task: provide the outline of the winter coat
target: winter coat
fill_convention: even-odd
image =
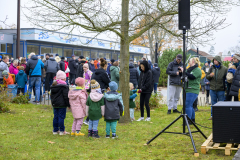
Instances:
[[[78,89],[74,89],[69,91],[68,95],[70,106],[73,116],[74,119],[84,118],[86,115],[86,104],[88,96],[88,95],[85,89],[84,90]]]
[[[18,71],[17,67],[14,66],[13,63],[12,63],[9,68],[9,73],[12,74],[17,75],[18,73]]]
[[[86,90],[90,89],[90,85],[92,74],[93,73],[89,70],[88,69],[85,73],[84,71],[83,77],[85,80],[85,88]]]
[[[5,78],[4,76],[3,81],[3,85],[7,87],[8,87],[8,85],[14,84],[14,82],[13,78],[9,72],[8,75],[9,73],[8,78]],[[14,76],[14,75],[13,74],[13,76]]]
[[[134,84],[134,85],[138,85],[139,75],[137,69],[135,68],[134,67],[133,63],[130,63],[129,66],[130,80],[130,82]]]
[[[196,64],[193,66],[188,68],[186,72],[186,74],[188,77],[188,87],[186,89],[186,93],[192,93],[199,94],[200,88],[201,87],[199,87],[202,74],[201,70],[198,66],[198,64]]]
[[[206,84],[210,82],[205,76],[204,80],[205,84],[205,88],[206,90],[210,90],[210,84]]]
[[[153,76],[152,74],[154,83],[158,83],[159,81],[160,74],[161,72],[159,67],[153,67],[152,72]]]
[[[98,93],[94,88],[89,95],[89,96],[86,103],[87,107],[86,111],[87,115],[88,116],[90,120],[98,120],[103,116],[104,116],[105,107],[104,102],[103,94]]]
[[[113,65],[109,63],[108,62],[107,72],[110,77],[110,67]]]
[[[23,63],[19,65],[24,67],[24,71],[26,74],[26,65],[27,64]]]
[[[18,88],[25,88],[25,85],[27,82],[28,81],[26,73],[25,74],[23,70],[20,70],[16,76],[15,80],[18,86]]]
[[[31,77],[41,77],[42,73],[41,75],[41,69],[45,67],[44,66],[43,62],[39,59],[38,58],[36,55],[33,55],[28,61],[26,67],[26,74],[30,76]]]
[[[89,68],[92,72],[96,72],[94,71],[96,70],[94,64],[89,63],[91,64],[89,64]]]
[[[93,74],[91,79],[92,79],[96,80],[100,85],[100,88],[103,89],[107,89],[109,86],[110,80],[106,72],[103,68],[100,68],[96,70]]]
[[[47,73],[56,73],[59,71],[57,70],[61,70],[60,69],[59,65],[54,58],[50,57],[49,60],[46,61],[44,65],[46,72]]]
[[[6,64],[3,60],[1,63],[0,61],[0,79],[3,79],[2,73],[5,69],[8,73],[9,71],[9,69],[7,63]]]
[[[84,72],[83,67],[84,64],[88,62],[85,60],[81,60],[78,64],[77,72],[76,77],[83,77]]]
[[[70,70],[70,72],[68,73],[75,74],[77,73],[77,66],[75,61],[73,60],[75,59],[70,59],[69,61],[69,65],[68,66]]]
[[[96,69],[100,68],[98,66],[98,61],[96,59],[94,62],[95,69]]]
[[[130,91],[129,105],[129,108],[135,108],[136,107],[135,103],[135,99],[137,96],[136,91],[137,93],[137,90],[134,90]]]
[[[218,68],[217,69],[215,65],[214,65],[210,68],[206,76],[206,77],[210,82],[210,90],[219,91],[224,91],[225,89],[225,81],[226,79],[227,69],[226,67],[222,65],[221,57],[219,56],[215,56],[213,60],[213,64],[214,63],[214,59],[218,61],[220,63],[220,67]],[[212,78],[210,75],[213,71],[214,75]],[[232,84],[232,86],[231,89],[233,86]],[[237,83],[239,83],[238,81]]]
[[[65,108],[70,107],[69,100],[68,96],[69,88],[67,85],[63,84],[56,84],[55,81],[51,87],[51,102],[53,107],[56,108]]]
[[[140,71],[141,71],[139,83],[138,85],[138,89],[141,89],[142,91],[142,93],[152,93],[153,89],[153,85],[154,85],[152,73],[151,69],[150,69],[147,61],[144,61],[140,63],[143,64],[145,68],[145,71],[142,71],[142,70],[139,66]]]
[[[230,90],[229,95],[234,96],[238,96],[239,89],[240,87],[240,82],[239,84],[240,80],[240,66],[238,66],[236,70],[232,80],[232,84]]]
[[[105,101],[105,109],[104,116],[105,120],[119,120],[122,115],[123,111],[123,106],[119,99],[119,96],[117,92],[109,92],[104,95]]]
[[[64,61],[65,67],[65,72],[68,66],[68,62],[66,61]],[[69,73],[66,73],[66,77],[69,77]]]
[[[181,86],[181,79],[180,75],[177,75],[177,72],[179,72],[178,67],[182,67],[183,65],[181,61],[179,64],[178,64],[175,58],[174,61],[169,63],[166,71],[167,74],[170,75],[170,79],[169,82],[170,80],[170,85],[176,85]]]
[[[64,73],[65,71],[65,62],[61,60],[59,63],[59,67],[61,71],[62,70]]]
[[[119,71],[120,71],[118,66],[116,66],[112,65],[110,68],[111,81],[113,81],[117,83],[119,87]]]

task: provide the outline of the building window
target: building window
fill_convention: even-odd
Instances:
[[[59,54],[59,56],[63,56],[62,53],[62,48],[53,48],[53,53]]]
[[[83,50],[83,55],[85,58],[88,57],[90,58],[90,50]]]
[[[64,56],[67,57],[72,57],[72,49],[64,49]]]
[[[79,57],[80,56],[82,55],[82,51],[80,50],[75,50],[74,53],[74,55]],[[86,57],[85,56],[85,58],[86,58]]]
[[[112,53],[112,59],[117,60],[118,58],[118,57],[117,53]]]
[[[1,50],[0,51],[6,53],[6,44],[1,44]]]
[[[134,56],[134,62],[137,62],[138,60],[138,56]]]
[[[106,53],[106,59],[111,59],[111,53]]]
[[[10,54],[14,53],[12,51],[12,44],[7,44],[7,53],[12,53]],[[21,54],[21,49],[20,51],[20,56]]]
[[[52,53],[51,50],[51,48],[43,47],[41,47],[41,54],[48,53]]]
[[[91,58],[94,59],[98,58],[97,54],[97,50],[91,50]]]
[[[105,58],[108,59],[105,57],[105,53],[101,51],[99,53],[99,58]]]
[[[39,55],[39,46],[31,45],[27,45],[27,55],[28,55],[33,52],[34,53],[37,55]]]

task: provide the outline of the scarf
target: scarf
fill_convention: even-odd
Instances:
[[[214,66],[218,69],[219,69],[221,65],[220,63],[217,67],[217,65]]]
[[[77,86],[76,85],[76,89],[84,90],[83,89],[83,87]]]
[[[62,84],[66,85],[67,83],[65,81],[61,80],[56,80],[57,82],[57,84]]]
[[[198,64],[193,65],[195,66],[190,67],[187,69],[187,73],[191,73],[192,71],[193,70],[198,67]]]

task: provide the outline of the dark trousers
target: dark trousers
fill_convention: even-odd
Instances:
[[[0,79],[0,84],[3,84],[3,79]]]
[[[194,110],[196,107],[197,109],[198,101],[198,97],[197,97],[194,102],[193,105]]]
[[[210,92],[210,90],[206,90],[206,94],[207,98],[209,98]]]
[[[17,95],[21,94],[19,93],[21,92],[24,96],[25,92],[24,94],[25,88],[18,88],[17,91]]]
[[[69,77],[70,75],[70,79],[69,83],[72,85],[74,85],[75,84],[76,74],[71,74],[70,72]]]
[[[231,83],[228,88],[227,93],[225,99],[225,101],[232,101],[232,97],[233,97],[232,95],[229,95],[230,89],[231,87]],[[239,101],[238,98],[238,96],[234,96],[234,97],[234,101]]]
[[[53,81],[53,79],[56,75],[56,73],[46,73],[45,86],[45,91],[50,91],[50,86],[52,85]]]
[[[146,108],[147,113],[147,117],[150,117],[150,111],[149,102],[151,95],[151,93],[141,93],[140,98],[140,103],[141,117],[144,117],[144,103]]]
[[[54,108],[54,112],[53,125],[54,130],[52,131],[56,132],[60,130],[61,132],[65,131],[64,120],[66,116],[66,108]]]
[[[154,93],[157,93],[157,89],[158,83],[154,83]]]

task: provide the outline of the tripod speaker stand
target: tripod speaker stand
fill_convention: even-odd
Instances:
[[[205,139],[207,139],[207,138],[203,133],[196,125],[187,115],[185,112],[185,108],[186,92],[185,88],[188,80],[186,74],[185,75],[186,67],[185,65],[186,61],[185,47],[186,33],[186,29],[184,25],[183,30],[183,66],[184,70],[182,76],[183,94],[183,113],[166,127],[149,141],[148,140],[147,145],[149,144],[156,138],[163,133],[181,134],[184,135],[190,136],[191,140],[194,150],[194,155],[198,157],[199,155],[199,154],[196,149],[194,141],[192,135],[192,133],[200,132]],[[182,118],[183,120],[183,132],[166,132],[166,130],[170,127],[176,122]],[[189,128],[189,123],[190,121],[193,125],[197,130],[198,131],[191,131],[190,126]],[[186,132],[185,128],[187,125],[188,132]]]

